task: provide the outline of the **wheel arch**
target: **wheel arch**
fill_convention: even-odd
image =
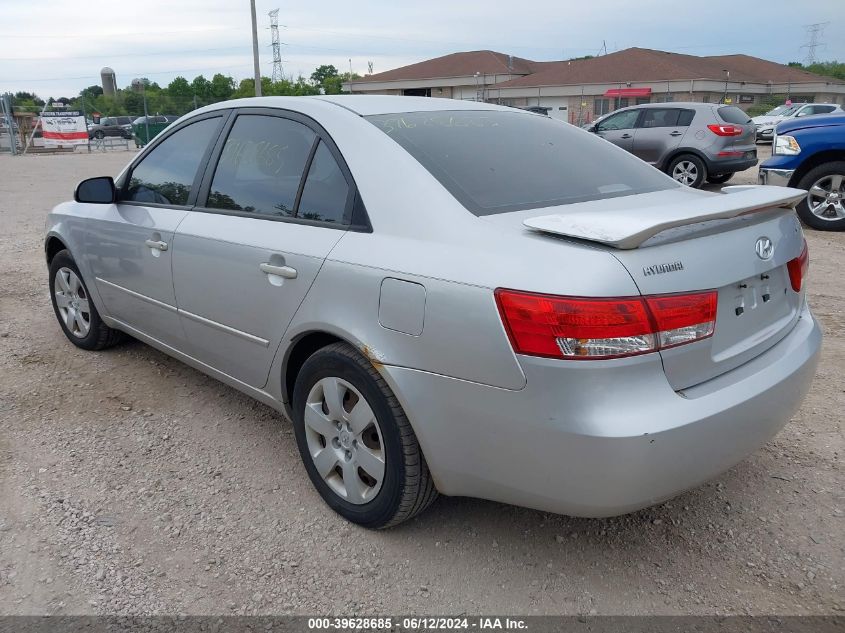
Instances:
[[[318,350],[331,344],[340,342],[348,344],[357,349],[351,342],[335,334],[322,330],[311,330],[297,335],[285,353],[282,365],[281,378],[282,400],[286,407],[290,409],[295,382],[300,370],[307,359]]]
[[[845,149],[836,149],[832,150],[824,150],[811,155],[801,162],[794,172],[789,182],[789,186],[796,186],[805,175],[815,168],[827,162],[841,161],[845,161]]]
[[[670,164],[677,158],[687,154],[692,155],[700,159],[703,163],[708,173],[710,172],[710,163],[704,153],[694,148],[675,148],[665,157],[660,165],[660,170],[666,173]]]
[[[56,254],[62,250],[66,250],[68,248],[62,239],[58,236],[54,234],[50,234],[46,239],[44,244],[46,261],[49,266]]]

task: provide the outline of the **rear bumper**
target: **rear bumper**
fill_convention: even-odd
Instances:
[[[708,173],[713,174],[722,174],[733,173],[743,171],[756,165],[758,161],[756,155],[752,158],[745,158],[707,159],[707,165]]]
[[[791,179],[794,174],[795,170],[789,169],[779,169],[760,167],[758,174],[758,183],[763,185],[788,186]]]
[[[499,389],[411,369],[384,366],[382,371],[410,417],[439,490],[445,494],[472,496],[564,514],[597,517],[621,514],[660,502],[709,479],[736,464],[776,434],[795,413],[811,384],[820,348],[822,333],[807,307],[791,333],[768,351],[737,369],[681,393],[671,390],[659,361],[650,355],[623,360],[575,363],[520,357],[528,382],[521,391]]]

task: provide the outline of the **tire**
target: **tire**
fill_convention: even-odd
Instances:
[[[98,139],[103,139],[105,135],[103,131],[102,130],[98,130],[94,133],[94,137]]]
[[[726,173],[728,174],[707,175],[707,182],[713,184],[721,184],[726,182],[731,179],[734,174],[732,173]]]
[[[820,165],[812,169],[800,179],[796,186],[801,189],[808,190],[808,195],[795,207],[801,220],[807,225],[817,230],[836,231],[845,230],[845,161],[831,161]],[[820,195],[824,191],[826,196]]]
[[[304,363],[296,379],[292,400],[294,429],[300,454],[312,483],[329,507],[348,520],[368,528],[378,529],[394,526],[415,516],[424,510],[437,498],[438,494],[415,434],[397,399],[381,376],[361,354],[346,343],[335,343],[317,351]]]
[[[49,269],[49,286],[52,305],[59,324],[67,338],[77,347],[91,351],[106,349],[123,340],[125,334],[107,326],[102,320],[91,298],[86,285],[78,268],[68,250],[62,250],[53,257]]]
[[[707,171],[704,162],[699,158],[692,154],[683,154],[676,157],[670,162],[666,173],[671,177],[682,184],[695,188],[700,188],[707,177]]]

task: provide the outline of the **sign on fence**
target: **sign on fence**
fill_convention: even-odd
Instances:
[[[66,145],[88,144],[88,135],[85,118],[81,112],[75,111],[66,111],[64,112],[45,112],[41,114],[42,135],[45,146],[50,147]]]

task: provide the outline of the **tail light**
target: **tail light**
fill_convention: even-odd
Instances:
[[[709,124],[707,127],[714,133],[719,136],[739,136],[744,133],[744,129],[740,126],[728,124]]]
[[[804,240],[803,247],[800,255],[787,263],[788,272],[792,288],[796,292],[800,292],[803,281],[806,277],[809,266],[809,259],[808,246],[806,240]]]
[[[691,294],[659,295],[642,297],[600,298],[567,297],[523,292],[499,288],[495,292],[497,306],[515,353],[537,356],[582,360],[618,358],[652,352],[707,338],[714,333],[717,307],[717,291],[710,291]]]

